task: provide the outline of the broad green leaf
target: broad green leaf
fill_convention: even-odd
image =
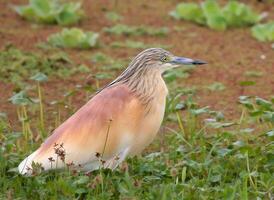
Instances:
[[[254,132],[254,129],[252,128],[247,128],[239,130],[241,134],[242,133],[247,134]]]
[[[203,113],[208,113],[209,111],[209,106],[204,107],[199,109],[193,109],[192,108],[191,113],[195,115],[205,114]]]
[[[36,16],[36,21],[44,23],[54,23],[55,21],[55,12],[54,10],[56,1],[40,0],[30,0],[30,7],[33,8],[34,12]]]
[[[85,188],[77,188],[75,191],[76,194],[83,194],[88,192],[89,191]]]
[[[243,3],[240,3],[236,1],[229,1],[225,7],[223,8],[223,12],[228,26],[234,27],[238,27],[243,26],[252,25],[256,23],[260,20],[260,16],[251,10],[251,8]]]
[[[89,179],[89,177],[87,176],[82,176],[78,177],[78,179],[74,181],[74,183],[72,184],[79,185],[80,185],[88,183]]]
[[[228,122],[224,123],[220,122],[208,122],[207,124],[211,127],[215,129],[223,128],[228,127],[235,125],[235,123],[233,122]]]
[[[86,49],[87,48],[96,47],[98,43],[98,40],[99,34],[92,32],[84,32],[80,29],[76,28],[72,28],[70,29],[63,29],[62,32],[54,34],[48,37],[48,40],[49,44],[50,44],[57,47],[68,48],[82,48]]]
[[[170,13],[171,16],[177,19],[182,19],[192,21],[198,24],[206,25],[212,29],[217,30],[224,30],[229,27],[234,27],[247,26],[252,25],[258,22],[262,17],[255,12],[248,6],[243,3],[240,3],[236,1],[229,1],[222,9],[219,5],[218,1],[214,0],[204,0],[201,4],[191,3],[181,3],[177,5],[175,10]]]
[[[104,63],[108,61],[112,61],[113,60],[106,55],[100,52],[98,52],[93,55],[91,60],[93,61],[91,62],[98,63]]]
[[[262,106],[264,109],[269,110],[271,109],[272,105],[272,103],[271,102],[259,97],[256,97],[255,100],[257,105]]]
[[[49,24],[51,24],[70,25],[76,23],[81,19],[83,15],[83,11],[81,9],[81,3],[77,3],[71,2],[67,3],[56,0],[30,0],[28,5],[24,6],[18,6],[14,7],[15,11],[20,15],[25,18],[32,21],[37,22]]]
[[[26,5],[28,6],[15,6],[14,8],[16,12],[20,15],[25,17],[28,21],[29,20],[35,19],[35,13],[34,9],[30,6]]]
[[[12,104],[17,105],[27,105],[32,103],[31,99],[28,97],[25,91],[19,91],[21,92],[17,93],[14,95],[9,99],[12,103]]]
[[[264,42],[269,41],[273,42],[274,40],[274,22],[268,22],[270,23],[263,24],[259,24],[253,27],[252,26],[251,33],[252,31],[252,36],[256,38],[257,40],[262,41]]]
[[[222,156],[223,157],[227,155],[233,151],[231,149],[223,148],[222,149],[218,149],[217,151],[218,155]]]
[[[218,121],[226,119],[225,118],[223,113],[219,111],[219,112],[216,113],[216,118]]]
[[[274,130],[270,130],[272,131],[269,131],[265,134],[269,137],[273,137],[274,135]]]
[[[171,13],[172,16],[178,19],[183,19],[196,22],[197,23],[201,24],[205,24],[205,17],[203,14],[202,10],[200,6],[194,3],[181,3],[177,5],[175,11]]]
[[[98,42],[99,34],[97,33],[87,32],[86,35],[87,41],[86,39],[87,43],[87,46],[93,47],[97,46]]]
[[[244,141],[238,140],[232,144],[234,145],[232,146],[238,147],[242,147],[246,145],[246,143]]]
[[[185,104],[180,102],[181,103],[176,104],[175,109],[176,110],[181,110],[185,108]]]
[[[269,111],[265,111],[262,116],[264,119],[264,120],[268,121],[272,123],[274,123],[274,112]]]
[[[35,12],[41,15],[46,15],[50,13],[50,11],[52,8],[51,4],[53,4],[53,1],[43,0],[30,0],[30,2],[29,2],[31,7],[33,8]]]
[[[40,82],[44,82],[48,80],[48,78],[44,73],[38,72],[38,73],[31,77],[30,79],[33,80]]]
[[[188,73],[183,71],[184,70],[168,70],[168,71],[164,73],[163,78],[164,76],[165,81],[169,83],[174,81],[178,78],[186,78],[190,75]]]
[[[74,28],[72,29],[64,29],[61,34],[64,44],[70,47],[77,46],[78,43],[81,43],[85,40],[86,36],[84,32],[83,31],[79,29]]]
[[[59,12],[59,13],[56,17],[58,24],[63,25],[69,25],[77,23],[81,18],[82,17],[82,13],[80,9],[81,8],[81,4],[79,3],[70,3],[63,5]]]
[[[225,30],[227,26],[226,21],[217,2],[213,0],[208,0],[202,3],[202,9],[206,18],[206,22],[209,27],[216,30]]]
[[[209,181],[213,183],[220,182],[221,180],[221,176],[219,173],[218,175],[214,175],[209,177]]]

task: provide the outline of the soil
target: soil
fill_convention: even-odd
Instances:
[[[90,31],[100,32],[100,39],[104,44],[101,48],[90,50],[65,50],[76,63],[84,63],[91,68],[93,74],[101,70],[91,63],[89,58],[95,53],[100,51],[116,59],[133,58],[140,50],[136,49],[120,48],[113,49],[107,45],[114,41],[123,41],[127,39],[144,42],[147,44],[153,44],[157,43],[172,46],[169,50],[173,53],[179,56],[202,59],[209,63],[194,70],[190,77],[186,79],[178,80],[179,87],[189,87],[196,86],[198,89],[197,100],[201,106],[210,106],[214,109],[224,111],[228,118],[238,118],[240,115],[237,103],[238,97],[242,95],[255,95],[264,98],[270,98],[274,93],[274,51],[271,47],[271,43],[265,43],[259,42],[253,38],[250,33],[250,28],[240,28],[228,30],[224,32],[219,32],[184,21],[177,21],[168,16],[168,12],[172,10],[179,1],[175,0],[166,1],[166,0],[149,1],[141,0],[137,1],[133,0],[118,0],[114,1],[98,0],[83,0],[83,6],[86,16],[77,27]],[[62,27],[49,25],[37,25],[24,20],[11,9],[11,5],[22,5],[28,2],[24,0],[0,0],[0,49],[10,43],[21,49],[28,51],[42,51],[35,45],[46,40],[47,36],[62,29]],[[121,23],[132,25],[144,25],[158,27],[169,26],[170,32],[167,37],[139,36],[115,36],[107,34],[102,31],[104,27],[113,25],[114,24],[105,18],[105,12],[114,10],[123,16]],[[87,74],[79,74],[66,80],[54,78],[50,78],[49,82],[43,85],[47,105],[53,100],[64,98],[63,94],[67,91],[74,88],[78,84],[84,84],[87,80]],[[17,119],[15,106],[8,102],[8,99],[12,94],[14,87],[12,84],[3,83],[0,79],[0,112],[4,112],[8,114],[10,120],[15,124]],[[260,3],[256,1],[244,1],[252,6],[261,12],[270,12],[269,19],[274,19],[274,6],[269,3]],[[85,93],[82,91],[72,99],[72,103],[76,109],[85,103]],[[220,82],[227,86],[225,90],[211,92],[205,87],[215,82]],[[246,71],[260,71],[264,75],[256,78],[245,76]],[[250,80],[257,82],[252,86],[240,86],[240,82]],[[111,80],[104,80],[103,85]],[[53,107],[47,111],[52,112]],[[122,72],[117,71],[116,75]],[[89,84],[94,84],[93,80]]]

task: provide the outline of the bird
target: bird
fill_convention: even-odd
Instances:
[[[139,155],[153,140],[159,130],[164,117],[166,101],[168,90],[162,76],[165,71],[184,65],[202,65],[207,63],[205,61],[175,56],[170,52],[161,48],[149,48],[141,52],[135,57],[131,61],[126,69],[114,80],[102,88],[84,105],[70,117],[54,130],[50,136],[40,146],[40,147],[28,156],[19,164],[18,169],[19,173],[26,176],[30,176],[34,174],[35,166],[40,166],[43,171],[58,169],[63,169],[69,166],[80,171],[89,172],[103,168],[107,168],[114,170],[126,157],[130,156]]]

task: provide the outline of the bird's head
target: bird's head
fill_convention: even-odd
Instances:
[[[156,70],[161,72],[161,73],[169,69],[177,67],[183,65],[199,65],[206,64],[206,62],[201,60],[192,59],[188,58],[175,56],[171,53],[161,48],[150,48],[143,51],[136,56],[133,60],[130,65],[133,68],[144,68],[150,70]]]
[[[206,62],[199,60],[182,57],[175,56],[171,53],[163,49],[159,48],[150,48],[143,51],[136,56],[131,62],[128,66],[126,70],[112,82],[107,86],[113,85],[119,82],[129,83],[134,86],[135,86],[142,82],[141,80],[146,77],[150,77],[156,74],[160,75],[167,70],[173,68],[183,65],[199,65],[206,64]],[[153,76],[156,77],[158,76]]]

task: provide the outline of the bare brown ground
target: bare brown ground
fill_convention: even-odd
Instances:
[[[171,31],[167,37],[136,36],[128,39],[138,41],[142,41],[148,44],[158,43],[168,45],[173,45],[170,51],[177,55],[202,59],[208,61],[208,65],[195,70],[188,79],[178,80],[180,86],[196,86],[198,89],[198,97],[197,101],[203,106],[210,105],[213,109],[224,110],[228,117],[239,117],[239,111],[237,108],[237,100],[240,95],[254,95],[267,98],[274,94],[274,52],[271,48],[269,43],[261,43],[252,38],[250,32],[249,28],[234,29],[223,32],[218,32],[183,21],[175,21],[168,16],[168,12],[174,8],[179,1],[172,0],[170,1],[165,0],[149,1],[142,0],[138,1],[134,0],[117,0],[117,6],[114,5],[114,1],[98,0],[84,0],[83,7],[87,16],[78,26],[85,30],[90,30],[102,33],[100,39],[105,45],[101,48],[87,51],[73,50],[66,50],[71,56],[76,63],[86,63],[92,70],[92,74],[101,70],[92,65],[87,58],[99,51],[118,59],[130,58],[137,54],[140,50],[123,48],[117,49],[113,49],[107,46],[113,41],[122,41],[128,38],[121,36],[114,36],[103,33],[102,28],[113,25],[105,17],[105,11],[115,10],[124,17],[122,23],[133,25],[145,25],[158,27],[167,26]],[[31,51],[40,51],[35,45],[46,40],[47,36],[61,29],[61,27],[55,26],[49,26],[35,25],[20,18],[10,7],[12,5],[24,4],[28,1],[22,0],[0,0],[0,48],[3,48],[6,44],[11,43],[21,49]],[[44,84],[46,100],[47,105],[50,101],[62,98],[64,93],[70,89],[74,88],[76,84],[83,84],[86,80],[86,75],[79,74],[70,78],[69,80],[64,80],[51,78],[47,84]],[[10,119],[15,123],[16,115],[15,107],[6,100],[12,95],[13,88],[13,84],[4,84],[0,79],[0,111],[8,114]],[[269,13],[274,13],[274,5],[258,3],[255,1],[245,1],[260,11],[268,11]],[[214,82],[222,82],[226,87],[225,91],[215,92],[211,92],[204,88]],[[83,92],[79,92],[73,100],[73,104],[75,108],[79,108],[85,101]],[[244,72],[254,70],[263,72],[263,76],[256,78],[245,77]],[[245,80],[253,80],[257,82],[254,86],[242,87],[239,83]],[[176,27],[180,27],[183,29],[176,32]],[[260,59],[263,54],[266,59]],[[47,111],[52,112],[53,107]],[[269,17],[274,18],[273,14]],[[104,83],[111,80],[105,80]]]

